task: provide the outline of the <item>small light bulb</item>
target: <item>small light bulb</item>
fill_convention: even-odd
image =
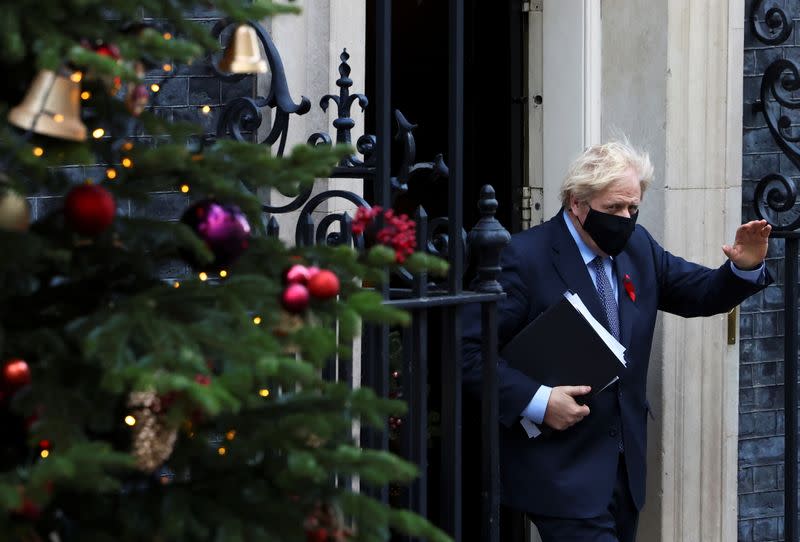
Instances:
[[[102,138],[105,133],[104,129],[102,128],[97,128],[92,133],[93,137],[96,139]]]
[[[264,388],[259,391],[259,395],[262,397],[268,397],[270,393],[269,389]]]
[[[82,80],[82,73],[79,71],[75,71],[77,72],[73,72],[70,76],[70,78],[73,82],[78,83]]]
[[[49,451],[47,450],[43,450],[40,452],[40,456],[43,458],[47,458],[49,455]]]
[[[262,321],[261,317],[257,316],[253,318],[253,323],[256,325],[260,325]]]
[[[112,180],[116,178],[117,177],[117,173],[115,169],[111,168],[108,168],[106,172],[107,178]]]
[[[163,38],[166,40],[168,40],[172,39],[172,34],[168,32],[166,32],[163,34]]]
[[[124,419],[125,423],[129,426],[134,426],[136,423],[136,418],[131,415],[127,415]]]
[[[209,114],[211,111],[211,107],[208,105],[204,105],[201,109],[202,113],[205,114]]]
[[[159,85],[154,83],[154,84],[151,85],[151,90],[155,93],[159,91],[160,90],[160,86]]]
[[[129,141],[128,141],[124,143],[121,148],[124,151],[130,151],[133,147],[133,143]]]
[[[202,271],[199,275],[199,279],[202,281],[206,281],[208,278],[208,277],[207,273],[203,272]]]
[[[92,94],[88,91],[83,91],[81,94],[81,99],[86,100],[90,99],[91,95]]]
[[[53,116],[53,120],[57,123],[62,123],[64,120],[64,116],[61,114],[56,114]]]
[[[231,441],[235,438],[236,434],[236,431],[232,429],[233,430],[229,430],[226,434],[226,439],[230,441]]]
[[[39,147],[35,147],[32,152],[34,156],[39,157],[41,157],[44,153],[44,152],[43,148]]]
[[[225,270],[221,270],[219,273],[219,274],[221,278],[225,278],[228,276],[228,272]]]
[[[219,456],[223,456],[225,455],[227,451],[225,447],[221,447],[217,449]]]
[[[170,72],[172,69],[172,65],[170,64],[164,64],[162,67],[164,72]]]
[[[123,167],[128,168],[132,167],[133,163],[131,159],[127,157],[126,157],[122,159],[121,163]]]
[[[181,186],[180,189],[182,193],[188,193],[190,189],[190,187],[186,184],[185,184]]]
[[[173,284],[173,287],[177,289],[178,288],[181,286],[179,281],[175,281]]]

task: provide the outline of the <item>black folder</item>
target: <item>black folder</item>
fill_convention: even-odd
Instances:
[[[547,309],[531,322],[503,347],[500,354],[513,367],[540,383],[552,387],[566,385],[587,385],[592,387],[591,394],[580,399],[584,402],[610,385],[621,375],[625,368],[624,357],[620,359],[589,321],[564,295],[559,301]]]

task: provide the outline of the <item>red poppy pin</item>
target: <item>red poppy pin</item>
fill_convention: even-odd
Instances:
[[[626,273],[623,279],[623,284],[626,291],[631,300],[631,301],[635,302],[636,298],[636,294],[634,286],[629,275]]]

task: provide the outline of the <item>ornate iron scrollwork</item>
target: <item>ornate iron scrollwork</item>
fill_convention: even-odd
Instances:
[[[786,41],[793,30],[794,21],[780,7],[774,6],[770,7],[764,15],[763,22],[769,30],[765,31],[763,28],[762,23],[758,16],[762,9],[763,0],[754,0],[749,17],[752,33],[762,42],[768,45],[777,45]]]
[[[785,114],[785,110],[800,110],[800,100],[792,97],[792,93],[800,88],[800,69],[793,61],[786,59],[778,59],[770,64],[764,74],[761,85],[759,102],[755,106],[757,110],[762,112],[768,127],[774,139],[779,146],[796,166],[800,167],[800,148],[797,144],[800,140],[800,136],[792,134],[792,123],[789,116]]]
[[[250,22],[264,48],[271,73],[270,91],[268,97],[238,98],[226,104],[218,121],[217,137],[228,137],[241,141],[260,127],[263,119],[262,111],[266,108],[275,109],[272,128],[261,144],[272,145],[279,141],[278,156],[283,154],[291,114],[303,115],[310,110],[310,101],[303,96],[298,104],[290,96],[282,62],[275,46],[268,34],[258,23]],[[328,190],[312,196],[310,188],[286,204],[278,206],[263,203],[262,210],[269,215],[267,227],[268,235],[277,236],[280,230],[276,215],[300,210],[295,233],[296,244],[324,243],[334,245],[351,244],[357,248],[363,248],[365,243],[363,235],[353,236],[352,231],[352,217],[346,212],[328,214],[317,225],[312,214],[325,202],[336,199],[343,199],[356,206],[371,207],[361,195],[343,190]],[[437,180],[447,178],[450,172],[440,153],[430,162],[416,162],[416,143],[413,132],[417,126],[409,121],[398,109],[394,113],[397,128],[393,138],[402,144],[402,156],[397,172],[390,180],[393,201],[401,194],[408,192],[409,182],[415,179]],[[352,144],[352,130],[356,123],[349,113],[356,101],[363,111],[370,103],[364,94],[350,93],[354,81],[350,78],[349,53],[344,49],[340,56],[339,77],[336,82],[340,92],[323,96],[318,104],[324,112],[333,102],[337,107],[337,118],[331,123],[336,130],[335,144]],[[356,153],[342,159],[333,170],[330,178],[352,178],[375,182],[375,162],[376,136],[365,133],[356,140]],[[448,218],[440,217],[430,221],[430,226],[426,228],[427,236],[421,247],[434,254],[447,257],[449,252]],[[325,132],[316,132],[306,140],[309,145],[332,145],[335,139]],[[246,76],[223,73],[210,61],[210,65],[219,78],[228,81],[236,81]],[[462,230],[458,243],[467,260],[470,254],[466,231]],[[218,37],[233,23],[221,20],[212,31]],[[401,269],[398,274],[400,279],[410,283],[413,279],[411,274]],[[422,216],[427,216],[421,207]]]
[[[310,111],[310,100],[302,95],[299,103],[295,103],[290,94],[283,64],[279,54],[270,36],[262,26],[250,20],[248,23],[255,31],[264,49],[271,74],[268,96],[254,99],[240,98],[227,105],[218,122],[217,129],[217,137],[224,137],[229,134],[238,141],[245,141],[241,131],[253,131],[260,126],[262,119],[260,109],[271,108],[275,110],[274,118],[271,130],[262,143],[270,146],[279,141],[277,153],[280,157],[284,153],[290,114],[302,115]],[[219,78],[226,81],[239,81],[246,75],[225,73],[219,70],[214,62],[209,60],[208,64]],[[218,38],[225,29],[233,24],[229,19],[217,22],[211,33]]]
[[[790,95],[800,88],[800,69],[792,60],[778,59],[769,65],[764,74],[761,85],[759,102],[755,104],[755,109],[761,112],[773,138],[784,153],[796,167],[800,168],[800,135],[794,133],[791,120],[785,111],[800,110],[800,100],[794,98]],[[770,173],[759,181],[754,194],[754,209],[757,216],[767,220],[775,230],[793,230],[800,226],[800,210],[795,209],[797,190],[794,181],[779,173]]]
[[[350,87],[354,84],[350,77],[351,69],[347,61],[350,57],[345,48],[340,55],[341,62],[338,69],[340,75],[335,84],[341,89],[338,96],[330,94],[323,96],[320,101],[320,108],[326,112],[330,101],[334,102],[337,106],[338,117],[333,122],[333,126],[337,129],[336,144],[351,144],[351,131],[356,122],[350,117],[350,111],[353,104],[357,99],[363,113],[369,103],[368,98],[362,94],[350,94]],[[349,156],[342,159],[339,165],[344,167],[362,166],[366,164],[353,156]]]
[[[800,227],[800,209],[795,208],[797,197],[797,189],[794,181],[779,173],[772,173],[760,179],[754,194],[754,207],[756,215],[759,219],[765,219],[777,231],[791,231]]]

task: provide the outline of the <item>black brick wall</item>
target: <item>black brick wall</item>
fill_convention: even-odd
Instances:
[[[767,264],[777,283],[742,304],[741,309],[738,499],[739,503],[739,542],[773,541],[783,540],[784,430],[783,395],[783,241],[771,240]],[[784,45],[767,46],[757,40],[752,33],[748,18],[753,0],[747,0],[745,11],[745,38],[743,80],[744,87],[743,122],[743,221],[755,218],[752,206],[754,190],[759,179],[772,172],[779,172],[798,180],[800,172],[780,151],[769,132],[762,116],[753,111],[752,104],[758,100],[763,71],[774,59],[787,58],[800,62],[800,1],[784,0],[763,3],[762,12],[772,4],[787,9],[787,14],[794,17],[796,28]]]
[[[166,120],[192,122],[199,124],[203,135],[215,134],[217,121],[223,105],[235,98],[254,95],[254,77],[246,77],[236,82],[225,82],[216,77],[206,62],[199,60],[190,65],[174,65],[169,73],[160,67],[147,73],[144,81],[148,89],[154,83],[159,84],[160,90],[151,94],[148,109]],[[125,201],[118,201],[118,214],[123,215],[140,215],[166,220],[178,220],[190,201],[190,196],[177,191],[150,194],[150,201],[145,204],[135,204]],[[79,166],[67,166],[62,169],[73,183],[80,183],[89,179],[96,182],[104,180],[107,167],[112,166],[119,168],[119,164],[99,164],[91,167]],[[35,195],[29,199],[34,220],[61,207],[63,198],[59,196]],[[218,14],[208,9],[199,9],[188,17],[208,28],[209,33],[219,18]],[[177,278],[185,275],[189,269],[181,262],[175,262],[159,271],[164,278]],[[130,134],[129,139],[138,145],[147,145],[150,140],[146,133]],[[206,104],[211,110],[205,114],[202,109]],[[222,38],[228,37],[227,31]]]

